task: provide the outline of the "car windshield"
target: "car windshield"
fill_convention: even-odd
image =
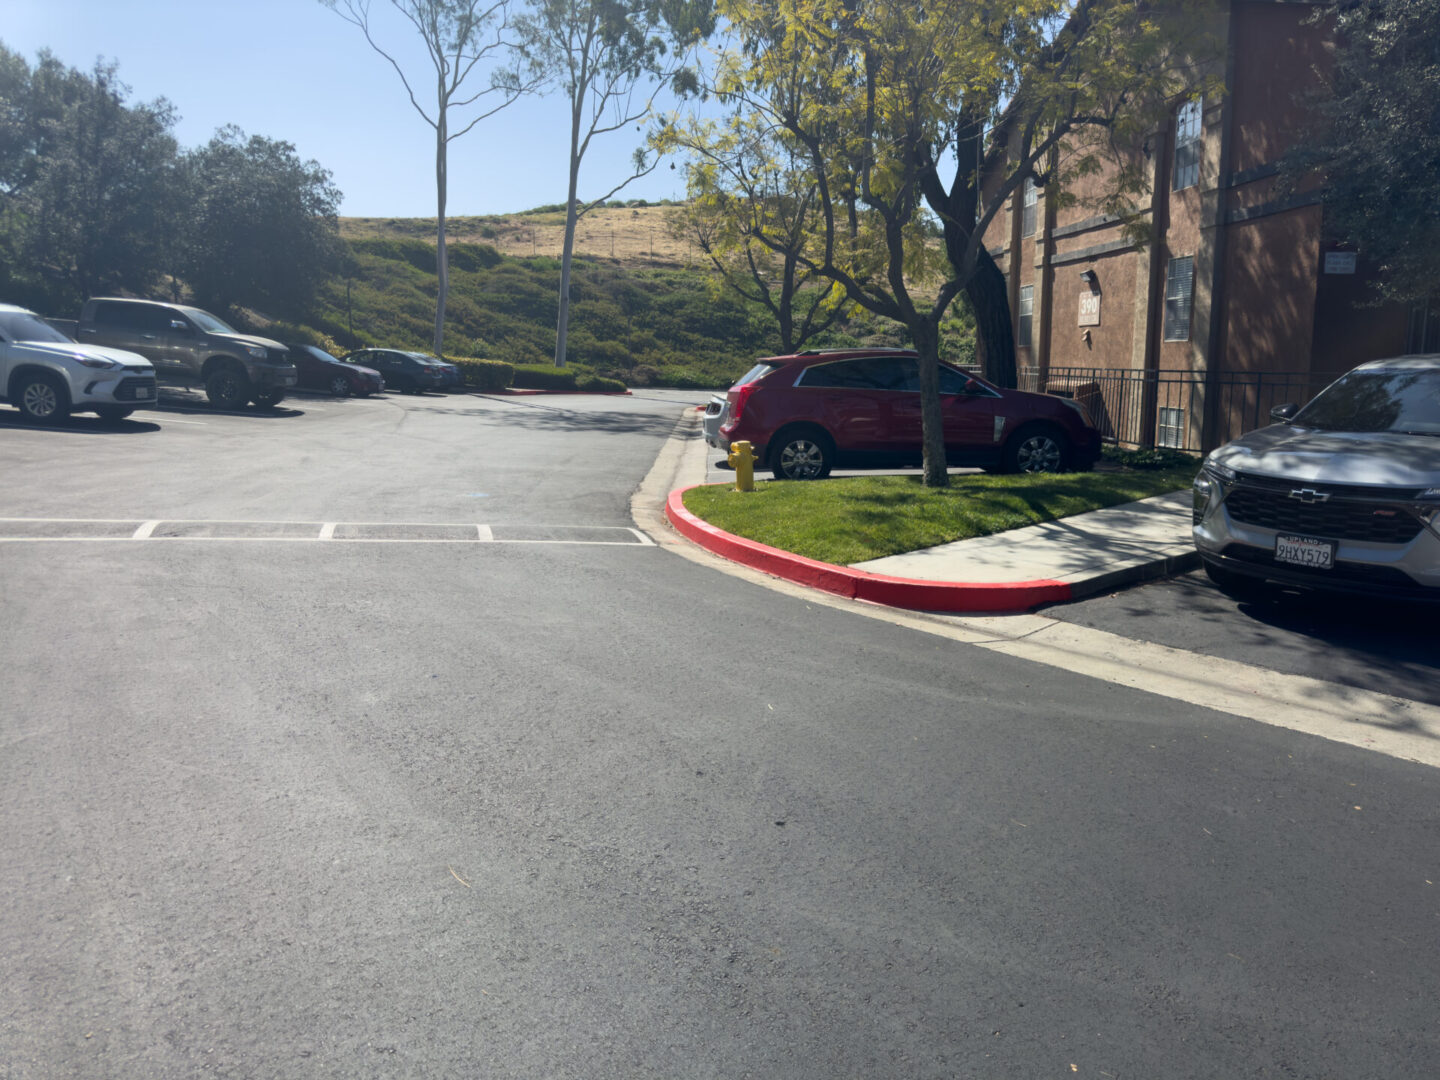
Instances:
[[[19,342],[56,343],[72,343],[71,339],[32,313],[11,311],[0,313],[0,332],[9,340]]]
[[[236,330],[221,320],[207,312],[200,309],[184,309],[187,316],[201,329],[208,333],[237,334]]]
[[[320,359],[332,362],[339,362],[337,358],[320,348],[315,346],[303,346],[302,348],[312,356]]]
[[[1368,433],[1390,432],[1440,436],[1440,369],[1411,369],[1353,371],[1334,383],[1296,414],[1292,422],[1298,426],[1333,431]]]

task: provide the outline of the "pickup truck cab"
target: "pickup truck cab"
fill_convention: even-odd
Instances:
[[[54,422],[73,412],[93,411],[106,420],[119,421],[140,405],[155,402],[156,382],[153,365],[142,356],[115,348],[77,344],[29,310],[8,304],[0,304],[0,399],[15,405],[27,421]]]
[[[199,308],[146,300],[99,297],[85,302],[77,324],[76,337],[80,343],[110,346],[140,354],[150,360],[161,383],[182,386],[203,386],[212,405],[218,408],[235,408],[249,400],[264,408],[277,405],[298,381],[298,373],[283,343],[239,332],[214,315]]]

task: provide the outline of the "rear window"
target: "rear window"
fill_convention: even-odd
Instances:
[[[732,389],[746,385],[763,377],[780,368],[782,364],[767,362],[759,362],[733,384]]]

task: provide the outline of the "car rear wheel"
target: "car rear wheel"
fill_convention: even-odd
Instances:
[[[14,389],[12,400],[19,408],[25,419],[34,422],[46,422],[61,419],[69,413],[68,393],[59,379],[52,375],[44,373],[35,373],[21,377]]]
[[[350,392],[350,386],[349,381],[345,376],[339,375],[332,377],[329,383],[329,389],[332,395],[341,397],[348,396]]]
[[[212,406],[222,409],[232,409],[243,405],[249,396],[249,381],[242,369],[233,364],[224,364],[211,372],[206,378],[205,385],[207,396]]]
[[[1047,427],[1030,427],[1021,429],[1006,445],[1004,455],[1004,464],[1006,472],[1035,473],[1059,472],[1065,470],[1069,454],[1069,442],[1062,433],[1055,429]]]
[[[769,451],[769,466],[776,479],[791,480],[809,480],[822,479],[829,475],[834,462],[835,448],[829,436],[817,429],[792,429],[781,433],[772,441]]]

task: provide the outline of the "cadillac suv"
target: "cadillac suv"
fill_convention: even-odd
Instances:
[[[923,458],[918,355],[910,350],[802,351],[800,354],[763,358],[727,392],[728,413],[718,428],[718,448],[726,450],[736,442],[750,441],[754,455],[780,479],[819,479],[836,467],[876,467],[920,464]],[[972,465],[998,471],[1042,472],[1090,468],[1100,455],[1100,437],[1078,403],[1054,396],[997,388],[979,377],[942,363],[938,377],[948,465]]]

